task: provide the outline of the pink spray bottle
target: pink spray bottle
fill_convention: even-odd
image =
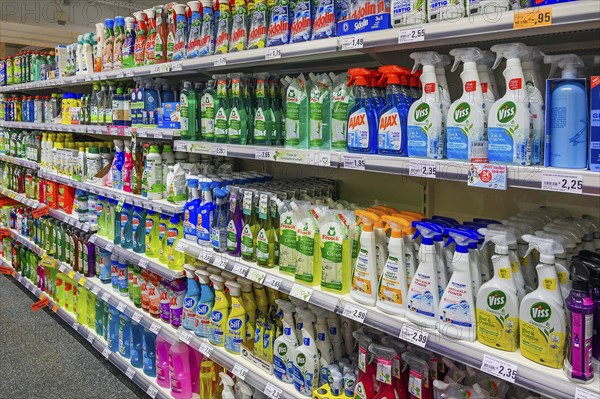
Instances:
[[[180,342],[179,343],[172,345],[169,351],[169,366],[171,385],[171,394],[174,399],[191,399],[193,394],[192,389],[192,382],[190,360],[190,349],[187,344]]]
[[[159,335],[158,335],[156,339],[156,377],[158,385],[164,388],[170,388],[169,356],[171,345],[168,341]]]
[[[393,349],[385,346],[374,344],[369,345],[369,352],[373,354],[376,361],[376,380],[380,382],[379,389],[374,399],[400,399],[393,385],[392,366],[394,357],[396,357],[398,353]]]

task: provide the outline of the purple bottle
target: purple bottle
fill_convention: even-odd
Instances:
[[[170,282],[165,279],[161,279],[160,283],[157,288],[159,293],[160,301],[160,309],[159,311],[161,319],[169,324],[170,318],[170,309],[169,290],[169,286]]]
[[[184,279],[178,279],[172,281],[169,288],[170,308],[170,319],[171,325],[177,328],[181,326],[183,311],[183,305],[187,290],[187,286]]]
[[[83,244],[85,250],[87,250],[87,256],[84,256],[84,261],[88,260],[87,261],[88,265],[87,266],[87,277],[94,277],[96,269],[96,246],[88,240],[93,233],[88,233],[85,237],[85,241]]]
[[[588,282],[589,288],[589,293],[596,306],[594,317],[594,337],[592,343],[592,352],[594,367],[596,368],[600,368],[600,254],[595,252],[585,250],[580,252],[578,256],[573,257],[572,259],[582,261],[587,266],[590,271],[591,277]]]
[[[588,282],[590,278],[590,270],[583,262],[575,260],[571,262],[572,289],[565,301],[569,316],[571,326],[570,339],[570,344],[567,349],[567,354],[564,366],[564,371],[569,379],[580,382],[587,382],[592,380],[594,376],[594,371],[591,364],[592,358],[592,345],[593,333],[594,313],[596,306],[593,300],[589,294]]]

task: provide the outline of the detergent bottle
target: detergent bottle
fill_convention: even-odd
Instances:
[[[146,13],[142,11],[132,13],[136,20],[135,27],[135,33],[134,56],[134,66],[140,66],[144,65],[145,59],[145,47],[148,34],[148,27],[146,23]]]
[[[444,54],[440,54],[441,60],[435,64],[435,71],[441,98],[442,102],[442,108],[444,119],[445,121],[448,114],[448,110],[451,104],[450,92],[449,92],[445,69],[451,62],[449,56]],[[446,155],[444,152],[444,158]]]
[[[543,137],[545,133],[545,101],[544,97],[545,85],[539,73],[539,68],[546,55],[537,47],[527,46],[528,53],[521,58],[523,71],[525,80],[525,86],[529,99],[530,111],[533,123],[532,128],[532,146],[531,164],[537,164],[543,163],[542,155],[543,153]]]
[[[170,59],[173,61],[178,61],[184,59],[186,56],[186,48],[187,42],[186,38],[188,29],[187,23],[186,12],[187,4],[174,4],[175,16],[175,34],[173,40],[173,46],[172,55]]]
[[[246,50],[248,43],[248,33],[249,23],[248,8],[246,4],[246,0],[236,0],[232,19],[231,36],[231,41],[229,44],[229,52],[237,52]]]
[[[412,230],[410,222],[406,219],[400,216],[396,216],[384,215],[381,220],[387,224],[386,230],[391,229],[391,234],[388,245],[388,256],[379,283],[376,307],[387,313],[404,316],[406,309],[406,293],[408,287],[406,278],[404,234],[410,234]]]
[[[539,263],[536,267],[539,284],[536,290],[528,294],[522,299],[519,312],[520,324],[520,351],[523,356],[535,362],[553,368],[559,368],[563,366],[565,343],[567,328],[567,316],[564,307],[564,301],[559,289],[555,263],[555,254],[564,251],[561,244],[555,240],[525,234],[522,238],[530,244],[528,252],[535,248],[539,253]]]
[[[198,51],[199,56],[213,55],[215,48],[215,14],[212,0],[201,0],[202,8],[202,20],[199,40]]]
[[[520,165],[531,165],[531,146],[533,121],[529,108],[529,97],[525,89],[524,75],[521,66],[521,58],[529,52],[523,43],[510,43],[508,44],[500,44],[492,46],[491,50],[497,54],[494,68],[499,65],[503,57],[507,59],[506,68],[503,73],[506,81],[506,94],[495,102],[488,112],[488,157],[490,162]]]
[[[476,47],[452,49],[449,54],[455,57],[452,72],[456,70],[460,62],[464,62],[463,71],[461,77],[463,84],[463,92],[461,97],[451,104],[447,117],[447,158],[471,162],[487,162],[487,113],[476,63],[482,56],[481,50]]]
[[[210,338],[211,334],[211,316],[215,301],[215,295],[213,290],[210,286],[210,273],[205,270],[196,270],[195,274],[198,278],[200,286],[200,293],[195,317],[196,325],[195,334],[202,338]]]
[[[228,315],[225,334],[225,348],[228,352],[239,355],[241,343],[246,339],[246,312],[243,306],[241,296],[241,286],[238,282],[232,281],[227,281],[224,285],[228,288],[231,299],[231,310]]]
[[[478,341],[488,346],[507,351],[513,352],[518,348],[519,302],[509,257],[509,245],[516,245],[516,237],[510,231],[495,231],[484,228],[477,230],[486,237],[483,246],[492,241],[495,246],[495,253],[492,259],[494,270],[494,275],[491,280],[482,285],[477,294],[476,324]]]
[[[266,0],[258,0],[254,2],[254,8],[251,12],[250,29],[248,35],[248,49],[262,48],[266,47],[267,33],[267,26],[269,15],[269,9]]]
[[[229,47],[231,39],[231,33],[232,17],[230,5],[228,0],[218,1],[219,7],[219,16],[216,22],[217,23],[215,41],[215,54],[224,54],[228,52]]]
[[[423,72],[420,78],[422,83],[423,91],[421,98],[413,103],[409,109],[408,124],[408,157],[423,157],[437,159],[443,159],[445,144],[445,116],[442,95],[438,85],[435,65],[441,61],[441,56],[435,52],[423,52],[409,54],[416,61],[412,71],[413,75],[417,70],[419,65],[423,65]]]
[[[369,352],[369,348],[373,343],[373,341],[363,330],[353,331],[352,335],[356,340],[358,344],[358,370],[359,375],[354,388],[355,395],[354,396],[355,399],[367,399],[374,398],[375,394],[375,382],[374,377],[376,373],[376,363],[371,361],[372,360]]]
[[[491,67],[493,65],[495,58],[492,52],[488,50],[481,50],[482,57],[477,60],[477,68],[483,96],[486,106],[486,110],[489,110],[496,100],[497,91],[495,87],[496,83],[493,70]]]
[[[167,61],[168,57],[168,42],[167,35],[168,37],[167,16],[167,9],[169,6],[165,7],[161,6],[155,6],[156,34],[155,57],[154,56],[155,63],[163,63]]]
[[[358,225],[362,224],[362,232],[360,236],[360,247],[358,257],[353,271],[351,291],[351,297],[360,303],[370,306],[374,306],[377,299],[377,293],[376,289],[378,281],[377,275],[376,252],[376,240],[374,230],[374,224],[380,221],[380,217],[375,213],[356,209],[355,213],[358,220]]]
[[[212,197],[212,192],[211,188],[212,180],[202,176],[200,179],[201,193],[201,198],[197,213],[197,224],[196,228],[198,245],[210,245],[210,232],[214,209],[215,207]]]
[[[475,341],[476,324],[474,296],[469,258],[469,249],[468,244],[471,242],[477,242],[478,239],[476,235],[470,231],[455,229],[446,229],[445,232],[449,236],[448,243],[454,242],[456,246],[452,262],[452,267],[453,273],[441,297],[437,316],[439,323],[437,326],[439,332],[452,338],[466,340],[470,342]]]
[[[265,145],[269,146],[273,144],[274,134],[274,116],[267,90],[267,84],[269,77],[269,73],[259,73],[254,75],[256,79],[256,91],[255,89],[256,103],[254,117],[254,142],[258,145]]]
[[[274,5],[270,9],[270,14],[267,35],[267,47],[287,44],[290,42],[290,29],[291,23],[290,19],[291,15],[291,8],[289,0],[276,0]]]
[[[214,138],[215,142],[223,143],[227,143],[227,134],[228,130],[227,123],[229,116],[231,105],[227,89],[227,75],[213,75],[213,79],[216,79],[216,95],[214,103]]]
[[[569,267],[568,253],[572,251],[575,247],[575,240],[571,237],[563,234],[546,232],[537,230],[534,235],[544,238],[548,238],[556,240],[563,246],[564,252],[555,254],[555,263],[557,271],[557,275],[562,295],[565,301],[571,291],[571,283]]]
[[[293,383],[293,354],[298,345],[298,340],[296,336],[296,331],[294,327],[294,317],[293,319],[294,306],[289,302],[282,299],[277,299],[278,313],[282,312],[282,334],[274,340],[274,375],[281,381],[289,383]]]
[[[409,399],[434,399],[431,374],[437,372],[430,368],[428,361],[417,355],[418,354],[407,351],[401,354],[401,358],[407,365],[409,369],[408,388]]]
[[[410,321],[428,328],[434,328],[436,324],[436,314],[438,313],[439,297],[437,271],[439,266],[436,260],[436,250],[434,244],[434,235],[442,233],[442,229],[437,225],[431,223],[421,222],[413,222],[412,225],[418,230],[413,239],[420,235],[422,238],[418,256],[419,260],[419,264],[411,283],[407,295],[407,307],[408,311],[406,316]]]
[[[322,274],[322,264],[320,246],[320,239],[321,239],[318,222],[318,213],[311,209],[305,207],[297,210],[301,215],[296,226],[297,248],[297,259],[295,271],[295,279],[309,285],[320,285]],[[297,205],[293,202],[293,206]]]
[[[492,224],[487,227],[488,230],[497,231],[504,231],[509,232],[517,238],[517,243],[508,242],[509,254],[509,258],[511,265],[511,270],[516,287],[517,295],[520,302],[526,293],[525,288],[525,281],[522,269],[522,265],[518,253],[518,248],[517,244],[519,240],[521,240],[522,235],[521,230],[515,227],[496,224]]]
[[[378,153],[399,156],[406,156],[407,132],[407,122],[409,105],[401,92],[400,84],[401,82],[401,76],[405,76],[409,74],[408,69],[399,67],[395,65],[381,66],[378,71],[382,74],[380,84],[386,83],[386,104],[382,109],[379,119],[378,130]]]
[[[229,303],[225,291],[224,281],[223,277],[216,275],[211,275],[210,279],[213,284],[214,294],[214,304],[210,315],[211,321],[210,334],[209,339],[210,343],[216,346],[223,347],[225,344],[225,336],[227,329],[227,322],[229,318]]]
[[[203,15],[204,10],[200,1],[188,1],[187,4],[191,13],[187,43],[187,53],[186,57],[189,59],[198,57],[200,55]]]
[[[241,286],[241,293],[242,303],[245,311],[246,317],[246,335],[244,341],[253,339],[256,327],[256,316],[257,312],[256,301],[253,294],[253,285],[252,281],[244,278],[240,276],[237,279]]]
[[[367,80],[371,75],[370,71],[364,68],[354,68],[347,71],[351,77],[348,83],[348,87],[354,85],[354,96],[355,104],[350,110],[348,115],[347,132],[346,138],[348,152],[357,153],[377,153],[378,121],[378,109],[371,97],[368,91],[368,84]]]
[[[398,355],[394,349],[382,345],[370,344],[368,350],[373,355],[376,360],[376,372],[375,379],[380,383],[378,392],[374,397],[374,399],[398,399],[398,395],[392,383],[392,361]]]
[[[155,60],[157,39],[156,13],[154,8],[150,8],[143,11],[147,18],[147,35],[144,47],[144,61],[145,65],[156,64]]]
[[[386,261],[388,257],[387,238],[385,232],[385,223],[380,219],[388,213],[379,209],[369,207],[365,209],[370,212],[374,213],[379,216],[380,220],[374,223],[375,247],[376,260],[377,272],[377,282],[382,274]]]
[[[187,279],[187,288],[186,295],[184,299],[182,318],[182,324],[185,329],[195,331],[197,325],[196,316],[197,308],[200,297],[200,287],[195,278],[195,274],[196,268],[189,264],[184,264],[183,268]]]
[[[315,317],[312,312],[306,309],[297,309],[297,313],[299,313],[302,320],[302,330],[301,328],[302,338],[301,345],[294,349],[292,357],[293,361],[293,381],[296,391],[305,396],[311,396],[313,391],[318,386],[319,368],[319,364],[318,351],[316,345],[314,329]]]
[[[241,74],[237,73],[233,73],[227,75],[231,82],[230,87],[231,87],[230,94],[231,107],[228,115],[227,124],[227,133],[228,143],[233,144],[247,144],[248,134],[248,116],[246,112],[245,101],[241,92]]]

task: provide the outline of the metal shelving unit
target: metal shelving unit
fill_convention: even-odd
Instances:
[[[86,134],[93,134],[111,136],[116,136],[131,137],[135,134],[139,137],[161,139],[174,139],[180,137],[180,129],[164,129],[145,127],[111,126],[91,125],[77,125],[67,124],[45,123],[40,124],[29,122],[22,122],[0,121],[0,127],[16,129],[62,132]]]

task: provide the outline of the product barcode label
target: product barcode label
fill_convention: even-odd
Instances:
[[[177,140],[174,144],[174,151],[179,151],[186,152],[188,147],[186,142],[177,142]]]
[[[240,264],[235,264],[232,270],[233,273],[241,276],[245,278],[248,273],[248,267]]]
[[[226,57],[222,55],[220,56],[216,56],[216,58],[214,60],[214,66],[225,66],[227,63]]]
[[[97,239],[97,236],[96,235],[92,235],[91,237],[90,235],[89,241],[90,243],[95,244]]]
[[[94,286],[91,290],[92,294],[96,296],[97,296],[100,291],[100,288],[98,286]]]
[[[291,291],[290,290],[290,295],[297,298],[307,302],[309,301],[313,291],[309,288],[299,284],[294,284]]]
[[[104,302],[108,302],[110,298],[110,294],[109,293],[105,291],[102,295],[101,298]]]
[[[154,321],[151,325],[149,330],[155,334],[157,334],[159,333],[161,329],[161,325],[160,325],[155,322]]]
[[[344,36],[339,38],[340,42],[339,48],[342,50],[360,49],[363,48],[364,44],[364,36],[362,35],[354,35],[352,36]]]
[[[365,319],[367,314],[367,310],[365,309],[350,303],[346,303],[344,307],[342,315],[353,320],[363,323]]]
[[[266,277],[266,273],[256,269],[251,269],[247,275],[246,278],[247,278],[252,281],[262,284]]]
[[[199,348],[199,352],[205,356],[210,358],[210,356],[214,348],[210,345],[206,343],[202,343]]]
[[[95,339],[95,334],[91,332],[89,334],[88,332],[87,341],[92,344],[93,344],[93,343]]]
[[[144,269],[147,268],[148,264],[149,264],[149,260],[145,259],[146,258],[141,258],[138,263],[138,267],[139,266]]]
[[[574,399],[600,399],[600,394],[596,393],[580,387],[576,387]]]
[[[274,160],[275,155],[276,151],[275,150],[258,148],[256,149],[255,150],[255,159],[258,160]]]
[[[400,44],[407,43],[425,41],[425,28],[422,26],[416,26],[416,27],[405,29],[399,31],[398,42]]]
[[[135,371],[132,367],[128,367],[126,370],[126,373],[125,373],[128,378],[133,379],[134,375],[135,375]]]
[[[212,145],[211,148],[211,155],[218,156],[227,156],[227,146],[225,145]]]
[[[183,342],[189,345],[193,336],[193,334],[187,331],[183,331],[179,336],[179,339]]]
[[[406,341],[414,344],[421,347],[425,348],[428,338],[428,332],[421,328],[416,326],[411,325],[407,323],[404,323],[401,330],[400,336],[399,338]]]
[[[517,373],[518,366],[492,356],[485,354],[484,355],[482,363],[480,370],[491,375],[495,376],[510,382],[514,384]]]
[[[278,59],[282,56],[280,47],[270,47],[272,48],[267,48],[265,54],[265,60],[269,60]]]
[[[541,186],[542,190],[562,192],[582,194],[583,189],[583,175],[546,172],[542,172],[542,184]]]
[[[137,323],[139,323],[141,320],[143,316],[141,313],[137,312],[132,316],[132,320]]]
[[[158,393],[158,389],[152,385],[149,385],[146,392],[148,396],[149,396],[153,399],[155,399]]]
[[[109,347],[107,347],[102,351],[102,355],[107,359],[108,359],[111,353],[111,351]]]
[[[118,308],[119,312],[123,312],[127,307],[127,305],[125,303],[121,302],[117,305],[117,310]]]
[[[410,161],[409,166],[409,176],[420,177],[431,178],[435,179],[437,171],[436,170],[436,163],[428,161]]]
[[[276,277],[271,275],[269,275],[264,279],[263,284],[267,287],[268,287],[272,288],[276,290],[279,290],[282,282],[282,279]]]
[[[343,157],[343,167],[347,169],[361,170],[365,170],[365,161],[363,156],[355,155],[350,155],[344,154]]]
[[[283,392],[281,389],[274,385],[269,382],[268,382],[264,390],[264,394],[268,397],[272,399],[281,399],[283,394]]]
[[[245,380],[245,378],[249,370],[245,367],[238,363],[236,363],[233,368],[232,373],[239,378],[243,380]]]

